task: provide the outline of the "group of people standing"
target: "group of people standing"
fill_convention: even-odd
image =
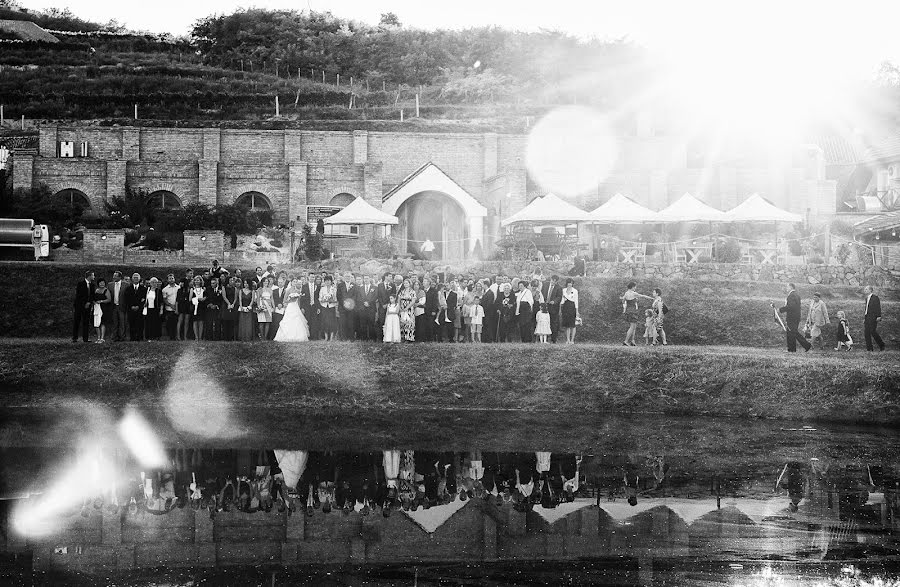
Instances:
[[[328,340],[366,340],[390,342],[554,342],[563,337],[567,343],[574,343],[576,328],[581,323],[578,292],[571,277],[563,285],[555,274],[547,281],[498,275],[488,279],[459,279],[451,275],[384,274],[378,281],[367,275],[317,273],[293,274],[257,267],[254,273],[244,276],[238,269],[232,274],[214,261],[209,269],[197,274],[189,268],[181,277],[171,273],[163,280],[134,273],[129,279],[120,271],[113,272],[111,281],[88,270],[76,286],[72,340],[88,341],[91,328],[95,329],[97,344],[111,340],[154,341],[166,336],[169,340],[284,341]]]

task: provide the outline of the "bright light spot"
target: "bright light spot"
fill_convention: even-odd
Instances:
[[[119,424],[119,435],[138,461],[145,467],[161,467],[165,465],[167,460],[164,449],[160,441],[146,420],[136,411],[130,410]]]
[[[480,60],[477,60],[472,67],[476,69],[480,68],[481,64]]]
[[[229,399],[214,378],[206,372],[193,350],[189,350],[180,357],[176,363],[168,386],[165,392],[165,410],[168,418],[179,431],[206,438],[234,436],[234,427],[230,415],[231,411]]]
[[[537,122],[529,135],[526,156],[526,164],[529,172],[545,189],[562,196],[576,196],[594,188],[605,179],[616,162],[618,150],[614,134],[606,117],[587,107],[572,106],[555,109]]]
[[[722,26],[712,26],[697,35],[688,35],[666,51],[670,69],[659,89],[660,96],[672,98],[685,116],[683,120],[692,130],[717,132],[724,135],[763,139],[771,143],[800,140],[813,122],[850,116],[851,100],[845,73],[835,61],[826,57],[827,47],[836,44],[815,25],[815,11],[802,2],[778,3],[776,19],[771,11],[751,4],[739,9],[729,3],[728,11],[737,10],[722,20]],[[711,6],[709,18],[718,20],[717,9]]]
[[[65,526],[69,517],[76,516],[83,505],[93,508],[92,501],[116,486],[117,480],[114,467],[103,455],[98,444],[80,448],[79,456],[68,470],[63,470],[54,476],[55,482],[41,495],[18,504],[12,515],[12,525],[16,533],[33,538],[52,534]]]

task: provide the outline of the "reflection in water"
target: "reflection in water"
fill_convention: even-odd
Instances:
[[[64,455],[40,447],[4,450],[3,492],[36,494],[15,504],[15,542],[32,551],[34,568],[108,572],[144,567],[215,567],[341,563],[427,564],[448,561],[597,560],[617,560],[628,575],[621,583],[650,583],[655,572],[678,576],[682,571],[661,560],[694,565],[720,561],[717,573],[729,568],[735,584],[774,585],[788,563],[821,565],[846,559],[882,561],[898,553],[898,473],[896,461],[843,459],[823,455],[784,462],[732,455],[724,462],[718,455],[666,455],[587,449],[581,452],[387,450],[363,452],[257,448],[167,448],[161,466],[149,467],[133,443],[120,446],[83,446]],[[61,463],[73,463],[74,475],[56,472]],[[781,567],[758,565],[759,559],[778,560]],[[822,566],[815,576],[830,581]],[[578,582],[594,576],[586,570]],[[52,527],[38,523],[52,518]]]

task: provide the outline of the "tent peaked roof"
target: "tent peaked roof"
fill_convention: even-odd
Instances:
[[[600,223],[629,223],[656,222],[657,216],[656,212],[637,203],[631,199],[619,193],[615,193],[608,201],[589,213],[589,216],[592,221]]]
[[[657,213],[657,222],[714,222],[729,221],[724,213],[704,203],[689,193],[685,193],[684,195],[664,209]]]
[[[804,221],[801,215],[793,213],[780,209],[758,194],[753,194],[743,202],[727,212],[725,214],[730,221],[763,222],[793,222],[798,223]]]
[[[502,227],[515,223],[524,222],[538,223],[585,222],[590,220],[588,213],[551,193],[534,200],[524,208],[501,222]]]
[[[367,202],[362,198],[358,197],[342,210],[331,216],[323,220],[324,224],[341,225],[363,225],[367,224],[382,225],[395,225],[399,223],[398,218],[377,209]]]

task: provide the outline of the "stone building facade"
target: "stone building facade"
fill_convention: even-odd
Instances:
[[[516,212],[544,190],[530,179],[525,167],[527,136],[502,134],[278,130],[243,130],[212,128],[166,128],[55,126],[41,126],[38,155],[15,154],[13,158],[13,187],[47,186],[89,205],[92,212],[102,213],[105,201],[135,187],[151,195],[160,206],[183,206],[194,201],[210,205],[242,202],[272,209],[278,223],[305,223],[309,206],[342,206],[358,197],[401,218],[394,232],[413,251],[424,238],[437,242],[436,256],[458,258],[480,245],[488,248],[499,231],[500,220]],[[756,191],[785,209],[814,217],[835,213],[835,181],[826,179],[824,154],[816,145],[805,145],[763,163],[716,163],[713,169],[693,162],[682,139],[650,134],[618,137],[619,155],[615,168],[600,185],[577,198],[578,205],[591,210],[618,191],[657,210],[689,191],[714,206],[727,210]]]

